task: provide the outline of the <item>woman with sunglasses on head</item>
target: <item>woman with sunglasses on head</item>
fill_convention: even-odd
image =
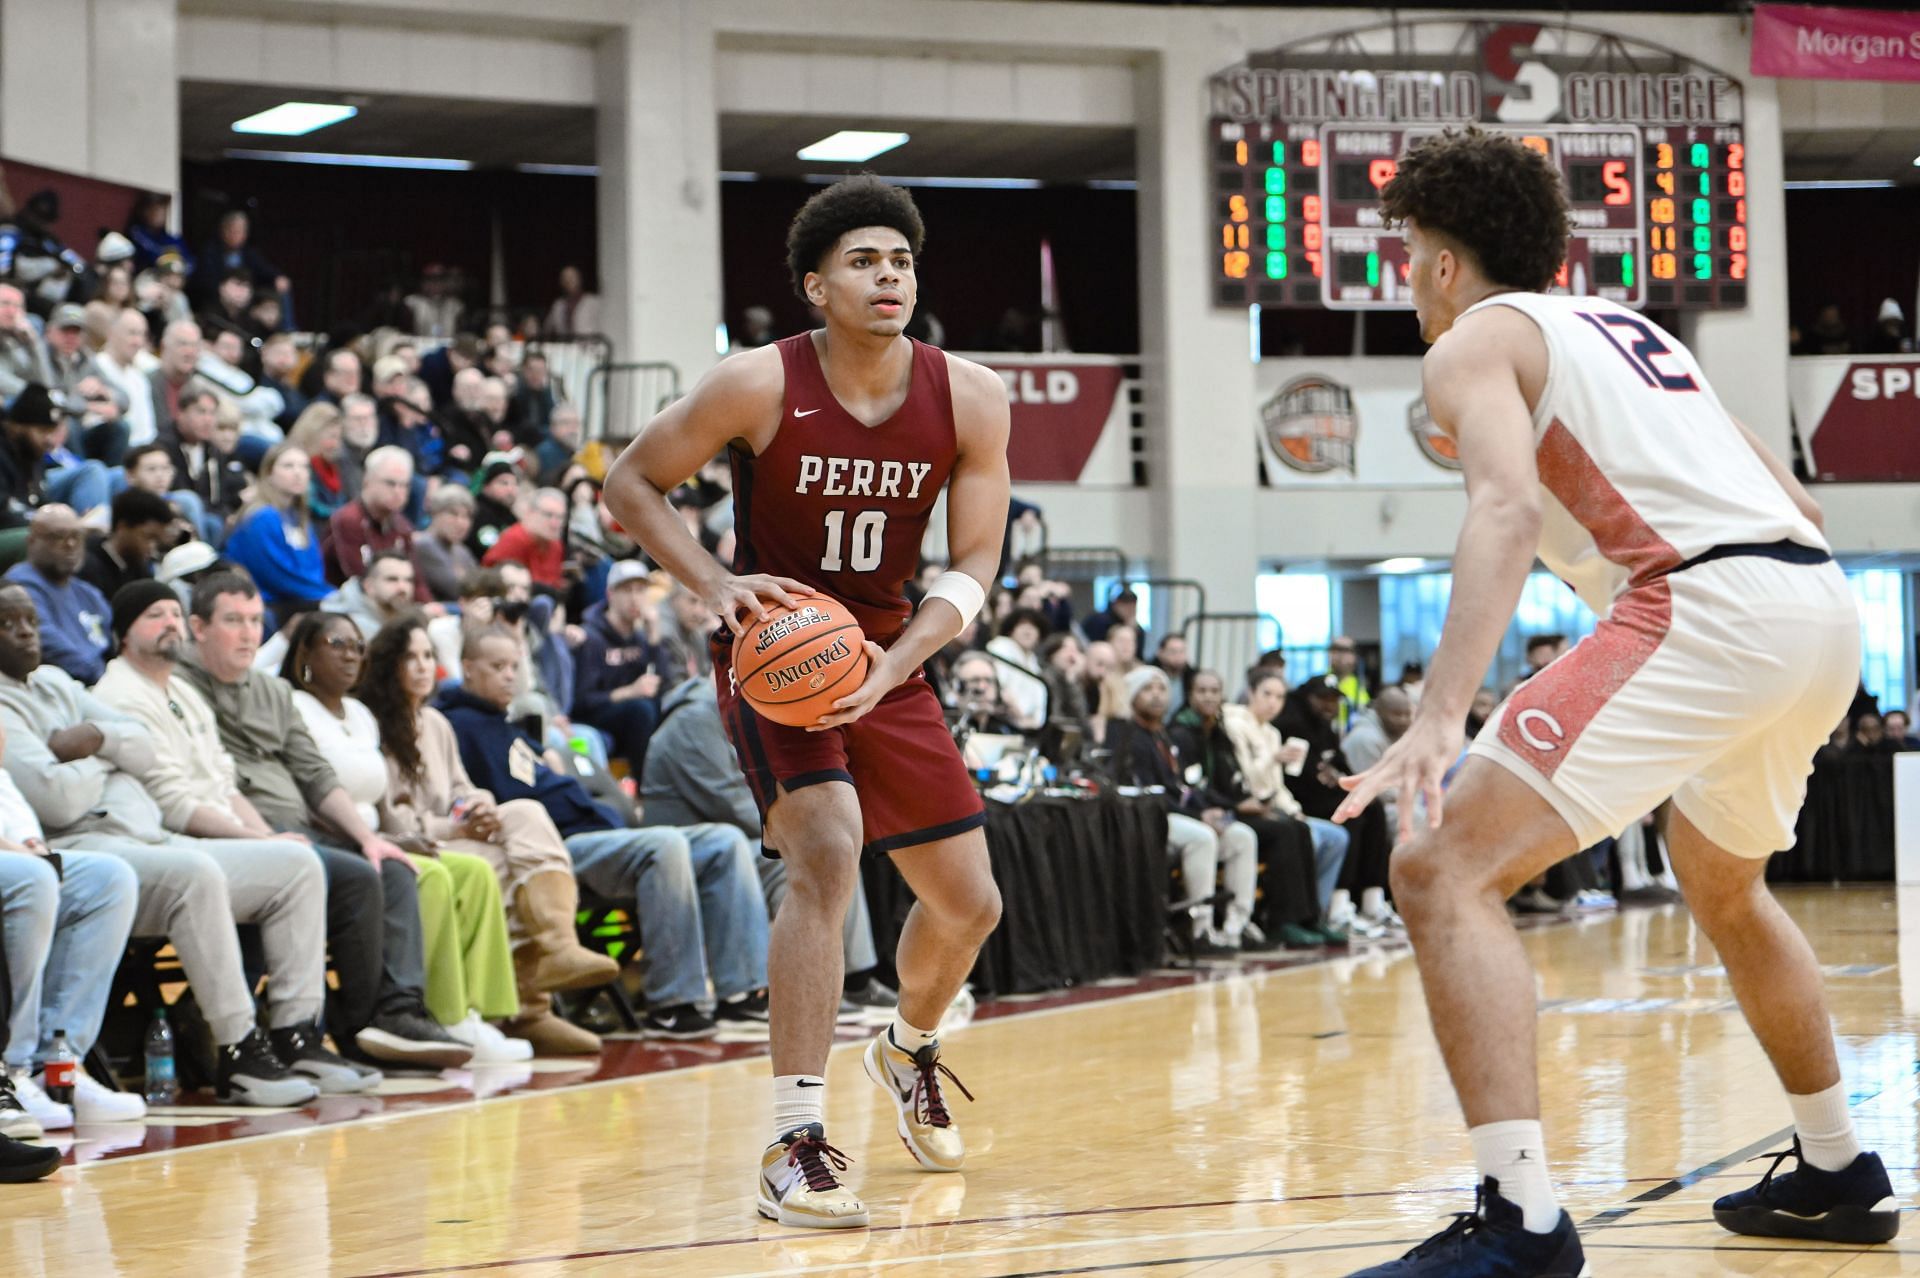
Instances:
[[[507,905],[519,1010],[504,1028],[514,1041],[543,1055],[597,1052],[600,1039],[554,1015],[550,994],[555,991],[598,987],[619,978],[618,962],[580,946],[574,927],[580,900],[571,857],[544,805],[530,798],[496,804],[491,793],[473,785],[464,767],[451,725],[430,703],[437,689],[437,662],[425,619],[416,612],[386,625],[370,646],[360,691],[378,725],[388,783],[381,805],[381,828],[392,834],[432,842],[443,854],[468,853],[489,865]]]
[[[341,614],[314,612],[301,615],[290,632],[288,652],[280,674],[294,689],[293,699],[318,749],[329,761],[370,828],[380,829],[407,851],[419,877],[419,899],[427,974],[425,996],[429,1012],[459,1040],[474,1048],[476,1065],[525,1060],[531,1054],[505,1042],[489,1042],[484,1020],[511,1015],[518,1007],[505,916],[497,881],[486,860],[437,848],[430,840],[407,837],[412,831],[384,826],[380,819],[388,788],[388,770],[381,752],[381,733],[372,710],[351,694],[367,669],[367,646],[353,620]],[[391,682],[393,670],[381,670],[371,682]]]

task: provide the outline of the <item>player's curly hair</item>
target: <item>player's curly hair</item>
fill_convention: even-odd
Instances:
[[[819,269],[823,258],[846,232],[869,226],[885,226],[900,232],[917,258],[924,240],[924,224],[911,194],[867,172],[844,179],[812,196],[796,214],[787,236],[788,263],[795,292],[805,301],[804,276]]]
[[[1565,258],[1571,228],[1567,198],[1559,172],[1548,158],[1511,137],[1472,128],[1450,130],[1415,144],[1399,162],[1396,174],[1381,191],[1381,211],[1392,225],[1415,219],[1423,229],[1444,234],[1465,248],[1491,282],[1513,288],[1538,291],[1549,287]]]

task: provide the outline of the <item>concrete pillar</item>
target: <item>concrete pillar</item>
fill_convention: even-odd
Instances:
[[[631,23],[600,41],[597,51],[600,289],[618,357],[624,361],[667,361],[677,366],[687,387],[715,362],[714,331],[722,316],[717,120],[714,90],[714,35],[704,7],[667,0],[635,0]]]

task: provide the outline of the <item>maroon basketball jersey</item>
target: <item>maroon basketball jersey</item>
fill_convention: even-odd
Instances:
[[[941,351],[913,339],[910,391],[898,410],[883,423],[869,428],[844,409],[830,391],[810,332],[778,341],[786,376],[781,422],[770,444],[756,457],[737,447],[732,451],[737,574],[764,573],[793,578],[846,604],[870,639],[886,643],[902,629],[912,613],[902,588],[917,569],[928,518],[951,473],[956,455],[956,435],[946,359]]]

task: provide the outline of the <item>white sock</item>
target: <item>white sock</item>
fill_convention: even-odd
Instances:
[[[824,1103],[825,1079],[812,1075],[787,1075],[774,1077],[773,1112],[773,1137],[770,1143],[781,1143],[793,1130],[815,1123],[824,1124]]]
[[[923,1047],[938,1043],[938,1030],[923,1030],[908,1023],[896,1010],[888,1030],[891,1043],[898,1049],[910,1055],[917,1053]]]
[[[1534,1120],[1513,1120],[1480,1125],[1469,1130],[1479,1175],[1498,1180],[1500,1195],[1522,1208],[1525,1228],[1530,1232],[1551,1233],[1557,1226],[1561,1212],[1547,1173],[1541,1122]]]
[[[1363,890],[1359,914],[1369,919],[1383,917],[1386,903],[1383,889],[1379,887],[1368,887]]]
[[[1815,1094],[1788,1096],[1805,1161],[1816,1168],[1828,1171],[1840,1171],[1850,1165],[1862,1152],[1850,1114],[1844,1081]]]

